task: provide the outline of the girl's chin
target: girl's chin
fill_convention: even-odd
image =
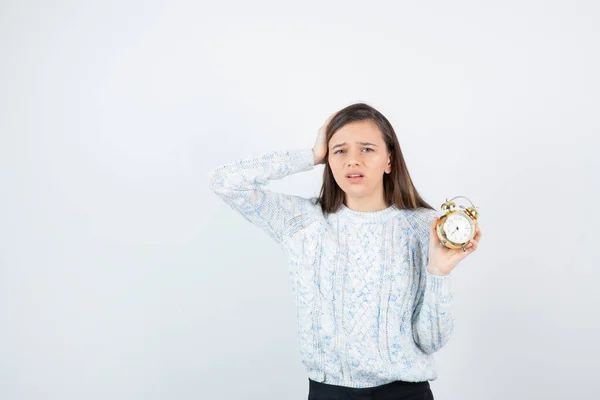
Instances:
[[[348,187],[343,189],[344,192],[348,195],[356,197],[363,197],[368,194],[368,191],[363,186],[362,188],[356,187]]]

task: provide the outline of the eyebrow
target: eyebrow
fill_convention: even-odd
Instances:
[[[377,147],[377,145],[373,143],[367,142],[361,142],[357,141],[356,143],[358,144],[365,145],[371,145]],[[331,150],[333,150],[338,147],[340,147],[346,145],[346,142],[342,142],[344,143],[337,144],[332,147]]]

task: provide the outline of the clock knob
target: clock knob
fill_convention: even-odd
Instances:
[[[445,201],[441,206],[442,210],[446,210],[448,211],[452,209],[456,208],[456,203],[452,201]]]
[[[471,217],[476,220],[478,217],[478,212],[475,207],[468,207],[463,211]]]

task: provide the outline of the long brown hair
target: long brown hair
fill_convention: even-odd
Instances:
[[[364,103],[355,103],[344,108],[337,112],[326,128],[326,143],[328,144],[334,133],[347,124],[355,121],[372,120],[378,127],[383,136],[388,151],[391,155],[391,174],[384,173],[383,177],[384,195],[388,203],[402,209],[415,209],[421,207],[435,209],[423,200],[416,189],[410,177],[395,131],[386,117],[374,108]],[[344,193],[335,180],[328,161],[329,147],[325,159],[325,167],[323,173],[323,182],[319,196],[315,198],[315,204],[319,203],[324,214],[334,213],[343,205]]]

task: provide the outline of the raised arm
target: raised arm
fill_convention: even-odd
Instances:
[[[274,192],[266,188],[269,180],[280,179],[290,174],[313,169],[315,164],[314,154],[311,148],[302,148],[293,150],[273,151],[259,155],[249,157],[213,168],[209,172],[209,182],[210,188],[235,210],[239,212],[249,221],[269,234],[277,243],[281,243],[285,236],[290,235],[301,227],[307,216],[310,200],[303,197]]]
[[[444,346],[451,336],[454,325],[454,316],[451,309],[450,275],[442,276],[431,274],[427,269],[430,238],[431,234],[429,228],[436,214],[435,210],[421,208],[413,212],[412,219],[413,228],[417,236],[416,246],[414,256],[415,264],[420,271],[419,275],[419,283],[416,296],[416,305],[412,316],[413,337],[417,345],[423,352],[430,354],[439,350]]]

